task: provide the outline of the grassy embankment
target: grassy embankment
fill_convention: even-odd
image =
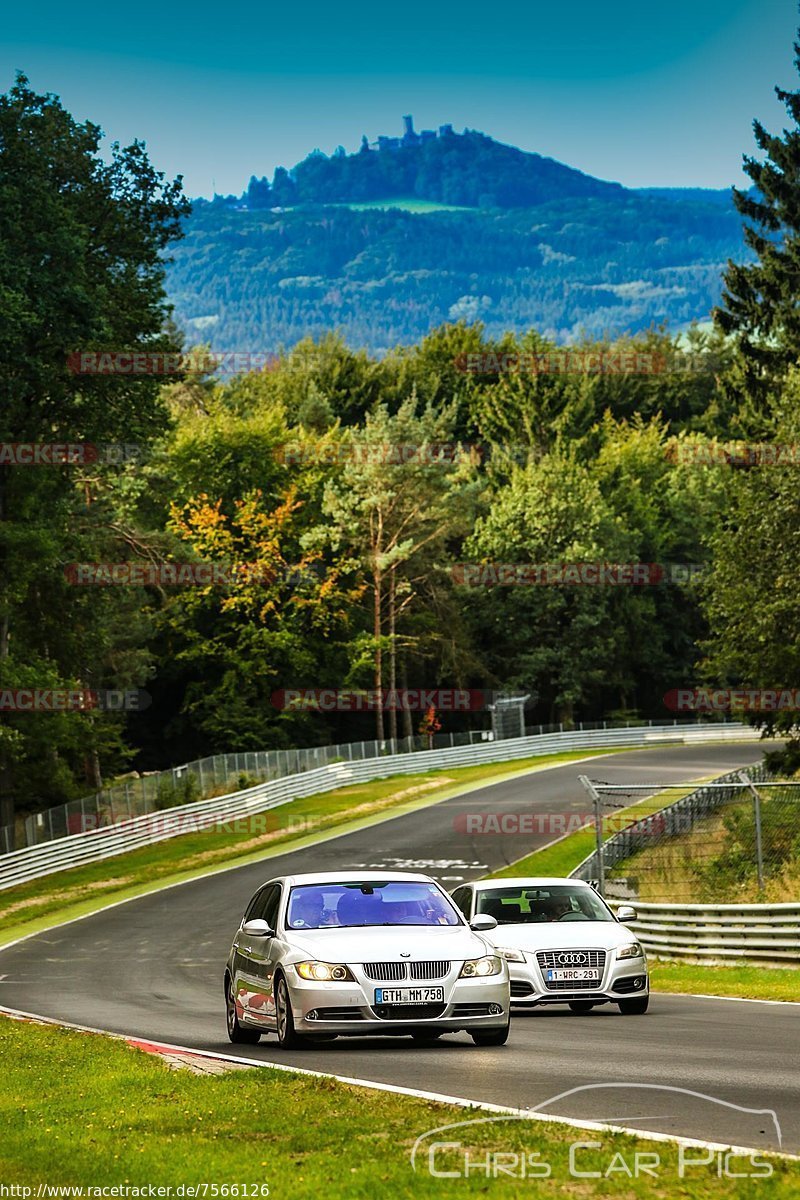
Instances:
[[[427,1139],[412,1171],[411,1152],[418,1136],[441,1126],[485,1115],[475,1110],[263,1068],[208,1076],[170,1070],[162,1060],[111,1038],[0,1018],[0,1058],[4,1066],[0,1094],[0,1182],[37,1191],[38,1185],[139,1187],[200,1186],[196,1196],[314,1200],[326,1195],[341,1200],[371,1200],[377,1193],[398,1200],[479,1196],[555,1196],[585,1200],[638,1200],[673,1200],[678,1195],[689,1200],[749,1200],[756,1190],[764,1200],[797,1196],[797,1164],[772,1158],[773,1176],[759,1180],[719,1178],[716,1158],[679,1176],[677,1146],[620,1133],[586,1131],[553,1122],[494,1121],[436,1134],[436,1140],[459,1141],[463,1149],[437,1152],[433,1165],[439,1171],[457,1171],[459,1178],[434,1178],[428,1170]],[[549,1179],[510,1177],[509,1154],[532,1155],[551,1166]],[[577,1169],[598,1172],[599,1178],[575,1178],[569,1171],[569,1145],[589,1141],[601,1147],[576,1151]],[[659,1156],[654,1173],[632,1178],[636,1152]],[[490,1178],[480,1168],[487,1154],[505,1153],[503,1176]],[[464,1178],[464,1150],[469,1152],[473,1170]],[[465,1046],[463,1052],[479,1060],[483,1051]]]

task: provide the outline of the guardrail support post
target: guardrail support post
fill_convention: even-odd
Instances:
[[[754,808],[755,842],[758,889],[761,893],[764,889],[763,854],[761,810],[761,799],[760,794],[746,771],[740,771],[740,777],[752,794]]]
[[[596,849],[595,853],[597,864],[598,891],[601,896],[605,897],[605,873],[603,857],[603,817],[601,797],[587,776],[580,775],[579,780],[591,797],[594,809],[596,844]]]

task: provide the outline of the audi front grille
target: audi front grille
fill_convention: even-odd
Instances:
[[[573,992],[580,991],[596,991],[601,990],[606,958],[606,950],[579,949],[571,950],[558,950],[537,952],[537,962],[542,973],[545,987],[549,991]],[[553,969],[580,969],[581,967],[599,970],[599,978],[595,980],[547,980],[546,971]]]

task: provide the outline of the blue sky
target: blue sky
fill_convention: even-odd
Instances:
[[[251,173],[270,175],[277,164],[291,165],[316,146],[329,153],[340,143],[354,151],[362,135],[400,132],[402,113],[413,113],[417,129],[442,124],[480,129],[503,141],[555,157],[590,173],[634,186],[724,186],[741,181],[741,154],[753,152],[751,122],[756,115],[771,128],[783,128],[785,112],[773,95],[774,84],[796,87],[792,45],[798,23],[797,0],[678,0],[656,7],[639,0],[553,0],[477,5],[468,0],[409,0],[387,8],[365,0],[258,3],[172,5],[143,0],[132,7],[42,1],[5,12],[0,64],[0,91],[8,88],[17,69],[25,70],[36,90],[57,92],[76,116],[97,121],[112,139],[144,138],[156,165],[171,175],[183,173],[190,196],[242,190]]]

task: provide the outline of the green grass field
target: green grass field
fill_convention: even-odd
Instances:
[[[722,1200],[797,1196],[797,1165],[773,1158],[770,1179],[720,1179],[716,1162],[693,1168],[679,1179],[678,1147],[619,1133],[586,1131],[551,1122],[492,1121],[436,1135],[436,1140],[459,1142],[460,1147],[434,1153],[433,1170],[461,1172],[456,1178],[433,1177],[428,1168],[427,1139],[412,1171],[410,1156],[417,1137],[441,1126],[487,1115],[474,1110],[267,1069],[235,1070],[217,1077],[170,1070],[162,1060],[111,1038],[0,1018],[0,1057],[3,1067],[0,1095],[0,1183],[37,1190],[39,1185],[90,1187],[207,1185],[206,1197],[356,1200],[482,1197],[562,1197],[578,1199]],[[486,1178],[487,1152],[490,1172],[498,1154],[516,1155],[517,1173],[532,1154],[551,1171],[543,1181],[506,1175]],[[570,1175],[569,1145],[597,1141],[601,1147],[574,1152],[578,1170],[599,1172],[596,1179]],[[659,1156],[654,1174],[631,1178],[637,1153]],[[464,1177],[464,1154],[485,1166]],[[481,1049],[464,1047],[479,1066]],[[419,1058],[424,1076],[424,1050],[408,1048]]]

